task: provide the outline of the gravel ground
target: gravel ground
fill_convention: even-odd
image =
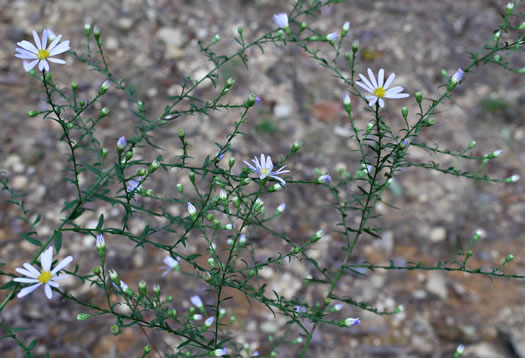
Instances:
[[[232,36],[240,24],[249,40],[272,28],[271,14],[292,9],[288,2],[275,0],[237,1],[130,0],[114,1],[0,1],[0,95],[2,106],[0,117],[0,171],[6,171],[15,190],[27,193],[26,206],[42,214],[39,236],[49,235],[62,217],[60,210],[63,201],[74,196],[74,188],[63,184],[67,147],[57,141],[62,131],[53,123],[24,115],[28,110],[45,108],[42,86],[24,72],[21,62],[14,57],[15,42],[30,38],[31,30],[49,28],[71,40],[71,49],[84,52],[83,23],[88,22],[100,26],[111,69],[120,78],[131,79],[151,116],[159,115],[171,96],[177,93],[186,75],[201,79],[212,67],[198,51],[197,41],[209,42],[216,33],[221,35],[220,53],[231,53],[237,48]],[[359,316],[363,325],[345,330],[322,326],[313,338],[311,357],[450,357],[458,343],[467,345],[465,357],[525,357],[524,292],[522,282],[442,273],[375,271],[365,278],[355,275],[342,279],[337,293],[390,310],[403,303],[406,312],[387,318],[345,306],[342,316]],[[364,239],[351,259],[355,264],[366,260],[377,263],[419,261],[430,264],[449,257],[481,227],[485,237],[476,244],[472,261],[483,268],[500,264],[509,252],[516,257],[508,271],[518,274],[525,271],[525,194],[522,184],[487,184],[411,168],[398,174],[396,187],[385,193],[385,201],[401,209],[379,204],[379,223],[383,228],[382,240]],[[263,151],[277,157],[286,153],[297,138],[305,145],[288,165],[295,179],[315,177],[314,167],[335,174],[340,167],[353,173],[359,166],[340,99],[347,88],[293,45],[285,47],[266,46],[265,52],[249,51],[249,69],[234,60],[221,74],[237,81],[227,97],[232,103],[244,101],[250,91],[262,98],[231,150],[239,162]],[[498,25],[505,2],[488,0],[396,1],[357,1],[335,5],[310,23],[324,33],[338,31],[345,21],[351,21],[352,29],[344,44],[349,49],[354,38],[361,41],[361,58],[356,71],[381,68],[397,74],[396,81],[410,93],[420,90],[428,97],[437,97],[442,67],[450,71],[469,63],[468,51],[477,49]],[[482,155],[501,148],[505,154],[485,170],[496,178],[525,173],[524,80],[489,64],[468,75],[453,100],[440,107],[436,125],[423,131],[421,140],[460,152],[474,139],[479,143],[475,153]],[[29,327],[23,337],[39,337],[39,354],[50,353],[52,357],[137,357],[148,342],[140,330],[132,327],[116,338],[109,334],[110,322],[101,318],[77,323],[78,306],[55,299],[49,303],[41,293],[12,301],[0,317],[12,327]],[[335,231],[336,217],[328,193],[298,185],[265,200],[271,210],[281,202],[289,204],[280,221],[273,222],[277,231],[287,231],[292,239],[300,241],[322,226]],[[177,129],[184,129],[196,162],[216,152],[215,142],[222,142],[240,114],[232,110],[183,118],[155,135],[166,162],[173,162],[178,154]],[[110,238],[108,259],[129,284],[141,279],[158,283],[162,258],[154,249],[133,249],[125,239]],[[285,320],[271,315],[264,307],[250,307],[232,291],[237,304],[229,309],[238,317],[237,338],[268,354],[270,347],[266,336],[279,332]],[[7,193],[0,193],[0,258],[9,273],[33,256],[35,250],[18,235],[26,229],[16,219],[17,209],[7,203]],[[97,133],[101,142],[110,149],[120,135],[132,136],[136,119],[129,113],[129,104],[113,90],[98,104],[112,110]],[[66,66],[54,66],[54,80],[63,87],[78,80],[81,96],[92,97],[104,79],[68,54]],[[303,261],[281,270],[264,269],[264,278],[285,297],[293,297],[311,268]],[[71,252],[82,269],[88,270],[96,259],[92,238],[72,235],[64,238],[64,252]],[[197,292],[204,292],[204,284],[175,273],[159,282],[180,303]],[[336,233],[319,242],[318,257],[323,262],[341,262]],[[172,170],[151,183],[151,189],[169,194],[177,183],[189,183],[186,176]],[[79,225],[92,225],[103,212],[108,225],[120,222],[120,211],[107,206],[81,216]],[[416,114],[415,100],[389,101],[383,118],[400,126],[399,110],[405,105]],[[434,160],[472,170],[474,163],[457,163],[413,148],[409,155],[415,160]],[[272,237],[256,237],[260,257],[275,255]],[[65,286],[83,299],[96,298],[96,293],[72,280]],[[1,340],[1,357],[23,357],[11,340]],[[357,125],[364,129],[368,120],[364,103],[354,105]],[[164,350],[178,341],[152,331],[152,339]],[[196,92],[197,97],[210,98],[216,93],[209,82]],[[132,230],[141,231],[150,219],[140,216],[132,221]],[[282,357],[297,355],[292,345],[282,349]],[[156,156],[145,150],[134,155],[148,159]],[[174,215],[185,209],[174,205],[168,209]],[[516,57],[516,67],[524,67],[523,57]]]

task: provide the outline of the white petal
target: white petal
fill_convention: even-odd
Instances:
[[[379,98],[379,104],[381,108],[383,108],[385,104],[383,99],[381,98]]]
[[[386,90],[387,90],[392,83],[395,78],[395,73],[392,73],[387,79],[387,80],[384,85],[383,87],[385,91]]]
[[[399,86],[397,86],[392,88],[391,88],[385,92],[386,95],[390,94],[394,94],[399,93],[402,91],[403,91],[403,87]]]
[[[368,68],[368,72],[369,78],[371,82],[374,86],[374,88],[378,88],[378,87],[375,76],[373,72],[370,68]]]
[[[31,59],[35,59],[39,57],[34,53],[24,49],[20,48],[16,48],[17,54],[17,57],[19,57],[18,55],[26,56],[28,57],[21,57],[19,58]]]
[[[33,30],[32,32],[35,43],[38,50],[42,49],[41,43],[38,35],[36,31]]]
[[[42,37],[41,45],[43,49],[46,49],[47,42],[48,36],[48,30],[46,29],[44,29]]]
[[[374,89],[378,87],[374,87],[370,82],[364,75],[360,74],[359,75],[360,77],[363,82],[371,89],[373,90],[371,91],[372,93]]]
[[[41,60],[38,65],[39,71],[43,71],[45,69],[44,60]]]
[[[44,287],[45,289],[45,293],[48,299],[51,299],[52,297],[52,291],[51,287],[47,284],[46,283]]]
[[[66,61],[62,60],[63,59],[51,58],[51,57],[47,59],[48,61],[61,64],[66,64]]]
[[[358,82],[355,83],[364,89],[368,92],[373,93],[374,90],[368,86],[364,83]]]
[[[60,262],[59,262],[51,272],[52,275],[56,274],[59,271],[70,263],[73,259],[73,257],[71,256],[69,256],[65,258]]]
[[[397,94],[385,95],[385,99],[386,98],[394,99],[405,98],[409,97],[409,94],[403,93],[399,93],[401,94]]]
[[[39,274],[37,275],[36,275],[32,272],[24,269],[22,268],[16,268],[15,270],[19,273],[25,276],[30,277],[34,279],[38,278]]]
[[[369,106],[372,106],[377,102],[378,98],[379,97],[374,96],[372,97],[371,95],[371,98],[369,102]]]
[[[47,71],[45,72],[49,72],[50,68],[49,67],[49,63],[45,60],[40,61],[43,62],[44,66],[44,69]]]
[[[52,50],[50,50],[50,56],[55,56],[59,54],[63,53],[69,50],[70,49],[69,45],[69,41],[66,41],[61,43]]]
[[[59,286],[59,284],[58,283],[53,281],[54,280],[49,280],[47,284],[52,287],[58,288]]]
[[[50,51],[54,49],[54,48],[58,43],[62,37],[61,33],[60,35],[57,36],[51,43],[48,49]]]
[[[23,63],[25,71],[28,72],[34,68],[35,66],[39,61],[38,59],[35,60],[30,62],[26,61]]]
[[[378,87],[382,87],[383,86],[384,76],[384,69],[380,69],[379,71],[378,78]]]
[[[23,283],[37,283],[40,282],[36,279],[32,278],[28,278],[16,277],[18,278],[14,278],[13,281]]]
[[[41,255],[40,260],[41,258],[41,265],[43,270],[46,271],[50,271],[51,269],[52,260],[53,256],[53,247],[51,246],[45,250]]]
[[[39,276],[40,275],[40,271],[36,268],[28,263],[24,263],[23,265],[25,268],[27,270],[32,273],[32,276],[29,277],[35,277],[35,278]]]
[[[19,298],[23,297],[32,292],[42,284],[40,283],[39,283],[32,286],[26,287],[20,290],[20,291],[17,296]]]
[[[68,274],[62,274],[64,275],[60,275],[53,278],[53,281],[64,279],[70,277],[68,276],[72,276]]]
[[[279,181],[279,182],[285,186],[286,184],[286,182],[284,181],[285,180],[277,176],[273,175],[270,176],[270,177],[275,179]]]
[[[25,40],[22,41],[17,43],[17,45],[33,53],[38,53],[38,49],[31,43]]]

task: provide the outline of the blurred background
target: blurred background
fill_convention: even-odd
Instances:
[[[248,42],[273,29],[272,14],[292,9],[288,1],[266,0],[206,1],[202,0],[40,1],[0,0],[0,157],[0,170],[18,193],[26,193],[26,207],[42,215],[38,236],[47,238],[63,217],[61,204],[75,195],[74,186],[64,183],[68,146],[58,142],[62,130],[52,121],[26,117],[27,111],[47,109],[42,84],[23,71],[22,61],[14,57],[16,41],[32,40],[31,31],[49,28],[70,42],[71,50],[85,54],[84,22],[99,26],[109,66],[115,77],[128,79],[152,118],[161,114],[170,97],[179,93],[185,76],[200,79],[213,67],[198,50],[197,40],[207,44],[218,33],[222,39],[215,48],[218,54],[230,54],[238,49],[233,39],[240,25]],[[437,272],[387,272],[378,270],[361,276],[349,273],[340,283],[337,294],[390,310],[402,303],[406,312],[386,318],[345,305],[340,318],[360,316],[362,325],[348,330],[321,325],[312,341],[310,357],[451,357],[458,344],[466,344],[466,357],[525,357],[525,294],[522,282]],[[525,272],[525,195],[522,184],[489,184],[413,168],[401,171],[383,199],[399,210],[380,203],[376,208],[382,239],[362,238],[351,260],[353,264],[367,261],[377,263],[421,261],[430,266],[453,255],[468,242],[476,229],[485,233],[473,248],[472,267],[499,266],[509,252],[516,257],[506,272],[518,274]],[[287,163],[294,180],[316,178],[315,167],[335,178],[341,168],[353,173],[359,169],[359,159],[341,100],[349,89],[292,44],[286,47],[266,46],[263,53],[255,48],[248,51],[248,69],[236,58],[220,70],[220,83],[229,76],[236,80],[226,99],[232,103],[242,103],[252,91],[262,100],[251,112],[227,159],[232,156],[240,163],[262,152],[277,158],[285,155],[295,140],[301,140],[305,146]],[[412,94],[419,89],[428,99],[439,96],[443,68],[451,74],[470,63],[469,52],[480,48],[498,26],[507,1],[484,0],[398,1],[349,1],[328,7],[318,17],[302,19],[325,34],[340,30],[346,20],[352,24],[343,46],[348,52],[354,39],[361,41],[357,72],[385,68],[386,75],[396,72],[396,85],[403,86],[411,98],[388,101],[382,117],[397,128],[402,124],[400,108],[407,105],[411,122],[415,123],[416,103]],[[492,64],[468,72],[450,100],[439,107],[435,126],[423,130],[418,141],[462,152],[473,139],[479,144],[472,152],[480,156],[502,148],[504,154],[485,168],[485,173],[500,178],[525,174],[524,79]],[[125,330],[116,338],[109,333],[112,321],[101,317],[82,322],[75,321],[82,309],[55,296],[50,303],[40,290],[25,298],[13,300],[0,315],[1,321],[11,327],[30,327],[19,335],[28,343],[33,336],[40,339],[36,353],[53,357],[124,357],[140,355],[148,340],[137,326]],[[269,214],[283,201],[288,209],[272,224],[276,231],[286,231],[292,240],[304,240],[321,227],[328,231],[328,239],[319,241],[317,259],[328,265],[340,263],[342,238],[335,232],[338,218],[328,191],[320,187],[296,185],[264,199]],[[108,264],[118,270],[124,280],[133,290],[141,279],[161,285],[163,295],[172,295],[177,306],[189,308],[188,297],[199,293],[208,304],[215,298],[206,296],[205,281],[189,280],[176,271],[161,279],[162,253],[150,247],[136,249],[124,238],[107,236]],[[164,162],[174,162],[180,153],[177,129],[184,129],[195,164],[218,151],[215,142],[223,143],[240,115],[235,110],[181,117],[154,134],[153,141],[165,150],[138,149],[133,157],[151,160],[162,153]],[[237,317],[234,338],[266,355],[271,351],[268,335],[279,336],[286,320],[257,305],[251,308],[240,294],[228,310]],[[0,193],[0,260],[8,273],[32,258],[36,250],[19,236],[29,229],[17,221],[18,209],[7,202],[7,192]],[[119,136],[133,136],[137,121],[124,94],[112,88],[88,115],[94,116],[104,105],[112,110],[95,132],[99,141],[112,152]],[[68,54],[67,65],[52,64],[53,80],[61,87],[69,89],[72,81],[78,81],[80,98],[93,99],[105,78]],[[297,294],[305,277],[313,271],[308,263],[297,261],[293,265],[263,270],[263,278],[277,291],[289,298]],[[87,274],[98,260],[92,237],[73,234],[65,235],[60,256],[73,255],[81,273]],[[190,187],[186,172],[174,171],[157,173],[147,186],[159,194],[176,196],[176,183]],[[94,227],[100,214],[104,212],[107,226],[119,226],[121,209],[102,205],[76,219],[79,225]],[[413,161],[440,161],[441,166],[475,170],[480,163],[460,162],[410,147],[409,155]],[[276,255],[275,239],[257,232],[251,239],[263,256]],[[83,300],[100,299],[100,293],[71,279],[64,286]],[[370,118],[365,105],[353,97],[356,126],[365,128]],[[166,353],[180,341],[152,331],[149,338]],[[23,357],[22,353],[12,340],[0,340],[0,357]],[[207,80],[193,95],[203,99],[213,98],[219,91]],[[134,231],[159,224],[138,214],[130,223]],[[285,345],[278,351],[283,358],[297,356],[297,346]],[[174,205],[167,208],[173,215],[186,215],[184,206]],[[327,45],[318,48],[329,59],[335,52]],[[514,67],[525,67],[524,57],[513,56]],[[186,249],[195,252],[206,247],[196,241]],[[306,297],[311,303],[322,296],[314,291]]]

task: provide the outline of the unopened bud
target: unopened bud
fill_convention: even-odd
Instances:
[[[102,84],[99,89],[99,95],[104,95],[109,89],[111,85],[111,82],[109,80],[105,80]]]
[[[111,328],[111,333],[116,336],[120,334],[121,332],[120,327],[116,325],[112,325]]]
[[[473,149],[477,144],[477,142],[473,140],[473,141],[470,142],[468,146],[468,150]]]
[[[87,23],[85,23],[84,27],[85,35],[88,36],[90,35],[91,29],[91,24]]]
[[[508,254],[505,259],[505,263],[507,263],[511,262],[514,258],[514,257],[512,254]]]
[[[108,107],[103,107],[99,113],[98,115],[98,119],[101,119],[106,116],[109,112],[110,111]]]
[[[93,29],[93,35],[96,41],[99,42],[100,38],[100,29],[96,24]]]
[[[193,172],[189,172],[188,175],[189,178],[192,183],[195,184],[195,173]]]
[[[345,110],[348,112],[350,112],[352,107],[351,106],[351,98],[348,93],[345,93],[344,95],[344,99],[343,99]]]
[[[28,116],[32,118],[38,116],[40,112],[34,111],[35,110],[31,110],[27,112]]]
[[[149,171],[150,174],[157,170],[158,169],[160,165],[160,161],[159,160],[155,160],[150,166],[148,171]]]
[[[214,259],[213,258],[209,258],[208,261],[208,263],[211,269],[214,270],[216,268],[216,264]]]
[[[216,34],[211,41],[210,46],[215,44],[220,41],[220,36],[217,34]]]
[[[352,44],[352,52],[355,53],[358,51],[359,47],[359,40],[354,40]]]
[[[183,192],[183,185],[179,183],[177,184],[176,185],[177,191],[182,194]]]
[[[324,230],[319,230],[313,235],[310,241],[313,243],[317,242],[320,239],[324,236],[325,232]]]
[[[240,206],[240,199],[238,197],[234,197],[233,199],[232,197],[232,203],[234,206],[234,207],[238,209]]]
[[[346,21],[343,26],[342,29],[341,33],[341,37],[344,38],[348,33],[350,29],[350,22],[348,21]]]
[[[92,271],[94,275],[99,276],[101,272],[100,266],[97,265],[93,267]]]
[[[77,91],[78,87],[78,82],[74,81],[76,82],[72,82],[71,87],[72,87],[72,91],[74,92]]]
[[[92,316],[89,314],[81,313],[77,315],[77,320],[82,321],[84,321],[90,318]]]
[[[483,234],[482,230],[477,230],[474,234],[472,238],[472,241],[476,241],[481,238],[482,234]]]
[[[418,104],[421,104],[423,97],[423,96],[422,92],[418,91],[415,93],[415,97]]]
[[[146,174],[146,170],[143,168],[139,169],[137,172],[137,176],[141,177],[145,175]]]
[[[300,150],[303,144],[301,141],[298,140],[294,142],[291,148],[291,152],[294,153],[295,153]]]
[[[510,177],[505,179],[505,182],[511,183],[516,182],[520,180],[520,175],[515,174]]]
[[[142,296],[147,296],[147,285],[145,281],[143,280],[141,280],[138,284],[138,291],[141,297]]]
[[[408,115],[408,111],[407,107],[403,107],[401,111],[403,118],[405,118],[406,119]]]
[[[247,105],[248,107],[252,107],[256,103],[257,97],[255,94],[251,93],[248,97]]]
[[[232,169],[235,164],[236,160],[234,157],[231,157],[229,160],[228,165],[229,163],[229,168]]]
[[[238,31],[239,35],[242,35],[243,33],[243,28],[242,26],[238,26],[237,29],[237,33]]]

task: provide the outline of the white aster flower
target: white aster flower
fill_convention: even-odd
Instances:
[[[16,57],[26,60],[31,60],[23,63],[25,71],[28,72],[38,64],[39,71],[49,71],[49,65],[48,61],[61,64],[65,64],[65,60],[54,58],[52,57],[63,53],[69,50],[69,41],[65,41],[59,44],[62,37],[62,35],[55,36],[55,35],[50,29],[44,29],[41,42],[36,30],[32,32],[36,46],[26,40],[16,43],[20,47],[16,49]],[[48,39],[52,40],[48,48],[47,46],[46,48]]]
[[[164,271],[162,274],[162,277],[165,277],[168,273],[174,269],[176,269],[179,264],[179,260],[174,258],[170,256],[165,256],[167,257],[164,257],[163,261],[166,266],[162,266],[160,267],[165,270]]]
[[[395,73],[392,73],[384,83],[384,69],[379,70],[377,82],[371,69],[368,69],[369,80],[363,74],[358,74],[363,82],[357,82],[355,83],[373,95],[367,96],[366,97],[369,102],[369,106],[373,106],[377,101],[382,109],[384,106],[384,98],[396,99],[409,97],[409,95],[405,93],[400,93],[403,91],[403,87],[398,86],[389,88],[395,78]]]
[[[277,26],[278,26],[283,29],[287,28],[289,26],[288,21],[288,17],[286,13],[278,13],[280,14],[275,14],[273,15],[273,19]]]
[[[22,265],[26,268],[16,268],[17,272],[29,277],[30,278],[13,278],[15,282],[35,284],[24,288],[16,296],[20,298],[32,292],[41,285],[44,284],[45,293],[48,299],[52,299],[52,291],[51,287],[59,288],[59,284],[55,281],[65,278],[70,275],[61,275],[57,276],[56,274],[73,260],[73,256],[68,256],[61,261],[51,270],[53,258],[53,247],[51,246],[43,252],[40,257],[41,265],[41,269],[40,271],[27,262]]]
[[[282,170],[287,166],[284,166],[279,169],[275,171],[273,170],[274,166],[270,156],[265,157],[265,155],[261,153],[261,159],[260,163],[256,155],[252,161],[255,166],[251,165],[249,162],[245,161],[244,162],[250,169],[258,174],[260,179],[264,179],[268,177],[276,179],[284,185],[287,183],[281,178],[277,176],[291,171],[287,170]]]

